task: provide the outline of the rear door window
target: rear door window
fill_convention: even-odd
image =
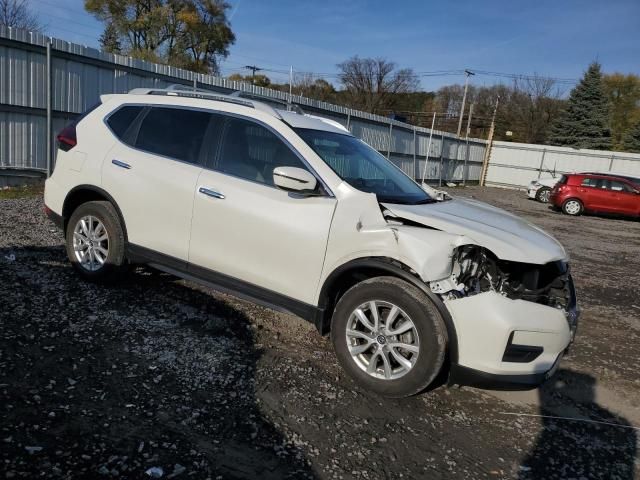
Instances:
[[[609,186],[610,182],[608,179],[600,178],[594,178],[588,177],[583,180],[582,185],[582,186],[586,186],[595,188],[604,189],[609,189]]]
[[[207,112],[180,108],[160,107],[152,107],[142,120],[134,146],[142,150],[190,163],[198,163],[203,142],[213,115]]]

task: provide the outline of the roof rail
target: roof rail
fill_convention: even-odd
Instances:
[[[188,87],[184,86],[183,89],[178,89],[176,85],[172,85],[167,89],[147,88],[137,88],[129,91],[129,94],[138,95],[154,95],[201,99],[232,103],[238,105],[244,106],[265,112],[277,118],[281,118],[275,109],[264,103],[252,100],[237,98],[239,97],[199,89],[193,90],[187,90]]]
[[[292,112],[302,115],[306,115],[302,108],[298,104],[282,100],[269,98],[269,102],[276,103],[284,107],[289,111],[294,111]],[[232,93],[228,95],[236,98],[245,98],[249,99],[254,98],[259,98],[261,96],[240,90],[237,90]]]

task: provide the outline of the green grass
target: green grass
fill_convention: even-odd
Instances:
[[[0,200],[5,199],[15,199],[42,196],[44,189],[44,184],[36,184],[34,185],[29,185],[18,187],[12,187],[0,189]]]

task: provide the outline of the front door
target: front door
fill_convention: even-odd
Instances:
[[[612,204],[615,212],[625,215],[637,215],[640,210],[640,195],[637,194],[635,189],[631,184],[617,180],[611,180],[610,188],[612,192],[613,200]]]
[[[264,125],[240,117],[228,117],[223,127],[218,157],[211,169],[204,169],[196,183],[189,257],[190,266],[222,274],[247,283],[313,305],[323,265],[331,221],[336,203],[335,198],[327,194],[305,197],[274,187],[272,169],[279,166],[294,166],[310,170],[282,138]]]

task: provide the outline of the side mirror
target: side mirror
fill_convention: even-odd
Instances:
[[[273,171],[273,179],[276,186],[282,189],[290,191],[303,192],[311,192],[315,190],[317,185],[317,180],[311,173],[304,169],[295,167],[276,167]]]

